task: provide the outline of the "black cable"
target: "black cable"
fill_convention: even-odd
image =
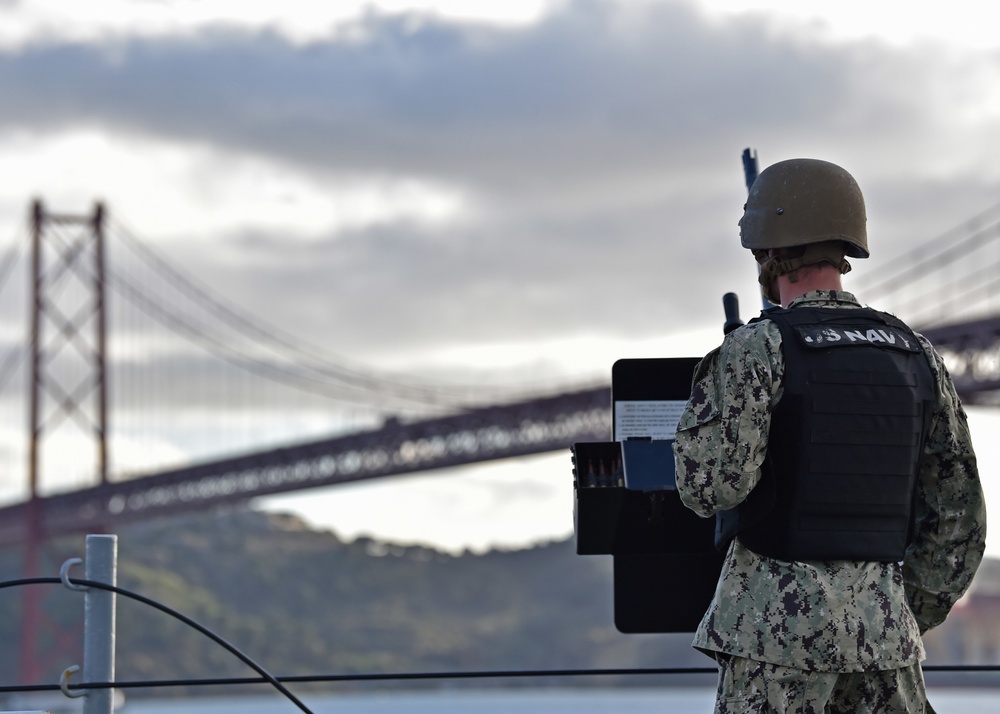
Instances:
[[[103,590],[129,598],[165,613],[173,617],[211,639],[258,673],[261,677],[307,714],[313,714],[309,708],[302,702],[276,678],[253,660],[223,638],[185,615],[163,604],[134,592],[120,587],[98,582],[81,579],[67,579],[70,584]],[[0,589],[40,584],[63,584],[63,579],[56,577],[39,577],[0,582]]]
[[[481,671],[326,675],[304,675],[276,677],[279,682],[287,683],[308,684],[375,681],[413,681],[417,680],[515,678],[628,675],[644,675],[717,674],[717,667],[677,667],[673,668],[638,668]],[[75,690],[122,689],[142,689],[167,687],[214,686],[234,686],[264,684],[269,682],[261,677],[243,677],[239,678],[215,678],[119,681],[103,683],[80,683],[69,687]],[[60,689],[59,685],[30,685],[26,686],[0,686],[0,693],[9,693],[29,691],[52,691]]]
[[[69,687],[75,690],[83,690],[199,686],[270,684],[307,714],[313,714],[283,683],[328,683],[358,681],[405,681],[447,679],[597,676],[705,674],[717,674],[716,667],[627,668],[531,670],[465,671],[323,675],[308,675],[275,677],[223,638],[185,615],[163,604],[124,588],[103,583],[81,579],[69,579],[69,583],[108,591],[131,599],[166,613],[210,638],[257,672],[261,676],[254,678],[218,678],[122,681],[99,683],[80,683]],[[1000,665],[929,665],[922,668],[926,672],[1000,672]],[[0,589],[41,584],[63,584],[62,579],[53,577],[39,577],[0,582]],[[0,693],[61,690],[60,685],[31,685],[0,686]]]
[[[536,678],[553,677],[663,675],[715,675],[718,671],[716,667],[667,667],[663,668],[634,668],[461,671],[395,673],[279,676],[274,678],[283,683],[310,684],[383,681],[416,681],[470,679]],[[266,684],[270,681],[262,677],[229,677],[223,678],[174,679],[170,680],[138,680],[97,683],[80,683],[69,687],[75,690],[123,689],[142,689],[180,687],[219,686],[238,686]],[[1000,665],[923,665],[922,669],[925,673],[932,672],[951,673],[960,672],[979,673],[1000,672]],[[0,686],[0,693],[11,693],[33,691],[59,691],[60,685],[24,685]]]

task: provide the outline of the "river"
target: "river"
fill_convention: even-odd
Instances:
[[[316,714],[499,714],[659,714],[713,712],[714,691],[707,688],[674,687],[657,689],[585,689],[461,690],[323,695],[296,694]],[[120,714],[291,714],[302,711],[289,700],[262,693],[256,696],[178,700],[131,699]],[[930,688],[929,699],[938,714],[996,714],[1000,709],[1000,689],[968,689]]]

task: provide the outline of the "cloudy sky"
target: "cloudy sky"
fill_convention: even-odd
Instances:
[[[857,177],[867,198],[872,259],[856,266],[846,284],[859,290],[912,249],[1000,203],[1000,48],[994,38],[999,12],[982,2],[952,1],[947,12],[875,1],[820,4],[771,0],[661,0],[286,2],[168,0],[0,1],[0,242],[24,235],[29,202],[38,196],[54,211],[86,211],[103,199],[113,220],[242,310],[368,370],[428,379],[488,380],[502,385],[572,384],[605,377],[618,357],[699,355],[721,337],[721,294],[735,290],[749,313],[758,305],[751,257],[739,247],[736,225],[745,194],[740,153],[753,146],[763,166],[794,155],[823,158],[843,165]],[[566,536],[573,526],[568,455],[561,454],[271,501],[272,507],[293,508],[349,537],[362,533],[457,548]],[[1000,457],[986,452],[1000,420],[991,410],[973,410],[988,489]],[[6,345],[24,339],[13,314],[0,333]],[[180,436],[163,447],[184,452]],[[224,429],[230,418],[214,416],[215,429]]]

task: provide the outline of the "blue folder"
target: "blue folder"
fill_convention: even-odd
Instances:
[[[621,442],[625,484],[626,488],[639,491],[676,490],[675,472],[673,448],[674,440],[629,439]]]

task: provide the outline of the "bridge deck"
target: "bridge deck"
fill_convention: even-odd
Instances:
[[[40,531],[47,536],[76,532],[91,532],[122,523],[285,492],[567,449],[566,476],[570,478],[569,446],[574,442],[607,440],[610,436],[610,388],[600,387],[556,396],[472,410],[458,414],[414,423],[388,422],[380,429],[270,450],[38,499]],[[20,542],[28,531],[29,503],[0,508],[0,544]]]

